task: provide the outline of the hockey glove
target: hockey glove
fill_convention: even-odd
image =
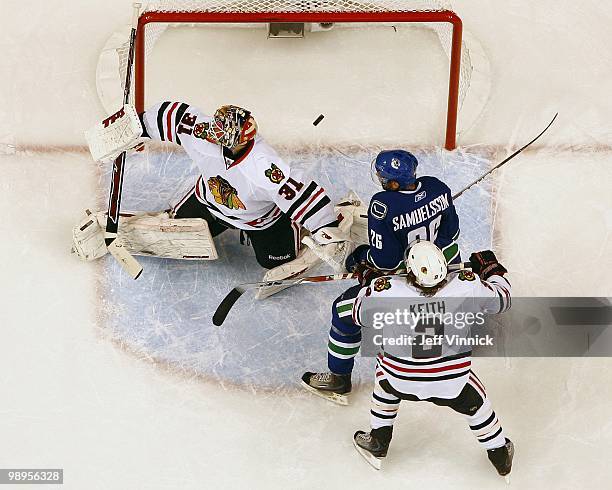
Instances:
[[[499,263],[494,253],[488,249],[484,251],[477,252],[470,254],[470,260],[472,271],[478,275],[481,279],[486,280],[493,275],[503,276],[508,271],[505,267]]]
[[[386,273],[365,264],[358,264],[352,273],[357,274],[357,279],[362,287],[368,286],[375,279],[382,276],[386,275]]]
[[[359,245],[347,258],[345,262],[345,267],[348,272],[355,272],[358,266],[367,264],[367,253],[369,249],[369,245],[365,244],[363,245]]]

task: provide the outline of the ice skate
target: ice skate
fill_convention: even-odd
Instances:
[[[356,449],[369,464],[377,470],[381,469],[382,460],[386,457],[392,432],[392,427],[384,427],[372,430],[371,432],[357,431],[354,435],[353,442]]]
[[[514,452],[514,447],[513,442],[506,438],[506,442],[505,445],[499,448],[492,449],[487,451],[488,457],[500,476],[504,476],[507,483],[509,483],[509,475],[511,471]]]
[[[306,372],[301,378],[303,386],[309,391],[315,394],[340,405],[348,405],[348,398],[346,395],[351,392],[351,375],[339,375],[329,372],[318,373]]]

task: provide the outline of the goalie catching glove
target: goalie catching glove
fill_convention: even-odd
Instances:
[[[115,160],[122,152],[136,147],[146,140],[143,136],[143,127],[135,108],[131,105],[125,105],[120,110],[108,117],[85,132],[85,137],[92,156],[95,161],[106,162]]]

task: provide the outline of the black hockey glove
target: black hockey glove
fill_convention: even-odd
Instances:
[[[353,273],[357,274],[357,278],[359,282],[362,287],[368,286],[373,280],[379,277],[386,275],[385,273],[377,269],[371,267],[366,264],[359,264],[354,268]]]
[[[475,273],[483,280],[487,280],[490,276],[495,275],[503,276],[508,271],[505,267],[499,263],[494,253],[489,250],[472,253],[470,256],[471,270]]]
[[[369,249],[369,245],[364,244],[358,246],[347,258],[345,262],[345,267],[347,271],[352,273],[356,271],[357,267],[362,266],[367,264],[367,253]]]

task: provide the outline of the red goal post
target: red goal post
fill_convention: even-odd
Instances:
[[[448,93],[445,138],[445,149],[450,150],[456,148],[457,121],[460,99],[460,91],[462,39],[462,21],[456,13],[450,10],[425,10],[351,11],[266,11],[231,11],[229,7],[226,11],[174,11],[150,10],[143,13],[139,18],[135,50],[134,96],[136,109],[143,112],[145,102],[147,43],[147,26],[161,23],[177,25],[184,24],[246,24],[289,23],[423,23],[448,24],[452,31],[450,43]],[[307,2],[316,6],[317,2]]]

